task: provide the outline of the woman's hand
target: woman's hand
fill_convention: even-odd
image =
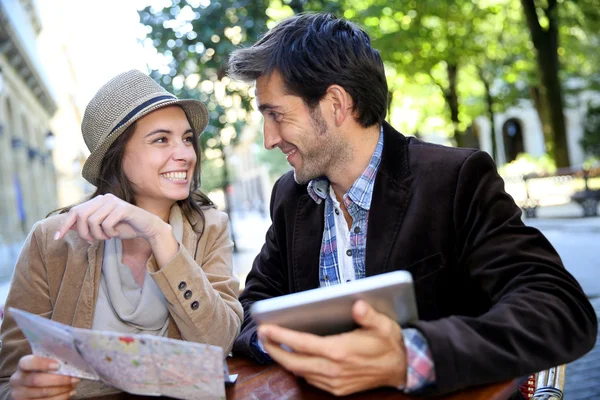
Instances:
[[[91,243],[95,240],[107,240],[111,238],[130,239],[141,237],[151,242],[155,238],[170,228],[168,224],[155,215],[141,208],[126,202],[111,194],[98,196],[88,201],[73,207],[65,216],[61,226],[54,236],[56,240],[60,239],[70,230],[75,230],[82,238]]]
[[[95,240],[107,240],[111,238],[130,239],[141,237],[148,241],[159,267],[165,265],[172,259],[179,249],[179,244],[173,235],[171,226],[156,215],[122,200],[111,194],[98,196],[86,202],[73,207],[65,216],[60,227],[54,236],[55,240],[63,238],[69,230],[74,230],[85,240],[91,243]]]
[[[32,355],[28,355],[20,358],[17,369],[10,379],[11,395],[14,400],[27,399],[46,399],[57,400],[68,399],[75,394],[75,386],[80,380],[69,376],[58,375],[49,373],[55,371],[58,367],[58,363],[53,360]]]

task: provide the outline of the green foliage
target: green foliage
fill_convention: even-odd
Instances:
[[[240,131],[245,124],[252,100],[248,85],[237,82],[232,82],[225,76],[228,56],[237,47],[251,44],[267,29],[266,2],[252,0],[222,0],[218,1],[200,0],[173,0],[172,5],[161,9],[147,7],[139,11],[140,20],[147,28],[147,37],[143,43],[146,47],[155,48],[162,58],[162,65],[153,66],[151,76],[173,93],[181,97],[198,99],[206,104],[210,114],[209,126],[201,137],[201,143],[205,153],[203,164],[204,191],[226,185],[227,174],[220,175],[212,168],[222,171],[223,163],[214,159],[221,158],[225,147],[236,142]]]
[[[584,130],[583,136],[580,142],[585,152],[591,156],[600,158],[600,105],[589,104],[585,119]]]
[[[224,76],[228,54],[236,48],[250,45],[278,21],[301,11],[328,11],[356,22],[370,34],[385,63],[391,97],[389,120],[406,134],[433,133],[451,135],[466,130],[476,117],[486,113],[487,93],[491,95],[493,112],[501,112],[530,97],[530,88],[539,86],[540,81],[536,67],[534,50],[520,0],[257,0],[174,0],[170,6],[159,9],[145,8],[139,12],[141,22],[147,27],[146,47],[155,48],[164,65],[153,65],[152,76],[177,95],[199,99],[206,103],[211,113],[210,125],[201,140],[205,153],[203,164],[203,190],[220,187],[225,183],[222,171],[222,148],[234,144],[252,109],[252,91],[248,85],[232,82]],[[561,63],[560,79],[576,83],[565,86],[568,104],[569,96],[587,89],[600,90],[600,53],[596,50],[600,40],[600,5],[598,0],[558,0],[559,37],[557,50]],[[268,167],[273,176],[278,176],[289,168],[283,156],[261,150],[258,156]],[[547,26],[548,19],[543,10],[548,1],[536,1],[540,25]],[[456,70],[456,85],[451,85],[451,68]]]

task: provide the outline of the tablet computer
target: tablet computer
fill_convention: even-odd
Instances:
[[[378,311],[397,321],[401,326],[418,319],[417,309],[412,277],[408,271],[395,271],[357,280],[347,283],[315,289],[258,301],[251,306],[251,314],[257,324],[268,323],[299,331],[322,335],[329,335],[350,331],[358,327],[353,319],[351,310],[354,303],[359,299],[365,300]]]

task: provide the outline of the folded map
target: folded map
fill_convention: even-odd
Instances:
[[[60,366],[56,373],[85,379],[98,380],[129,393],[154,396],[166,396],[183,399],[225,399],[225,377],[229,378],[221,347],[178,340],[144,334],[124,334],[71,327],[18,309],[8,308],[30,344],[34,355],[51,358],[57,361]]]

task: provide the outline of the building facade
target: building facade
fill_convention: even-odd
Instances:
[[[52,145],[54,136],[50,128],[50,121],[57,108],[52,91],[36,50],[36,38],[42,28],[35,1],[31,0],[0,0],[0,276],[11,272],[22,241],[36,221],[42,218],[57,205],[56,177],[52,157]]]
[[[527,102],[523,102],[520,106],[510,108],[504,112],[496,114],[495,121],[497,155],[496,163],[500,166],[515,160],[519,153],[527,153],[535,157],[543,156],[546,152],[546,147],[541,123],[535,108]],[[564,110],[566,122],[568,151],[571,165],[575,167],[580,166],[587,158],[580,143],[583,133],[588,104],[591,103],[600,104],[600,96],[597,92],[585,91],[576,96],[570,98]],[[491,127],[491,121],[485,117],[480,117],[475,120],[474,127],[477,133],[481,149],[491,154],[492,150]]]

